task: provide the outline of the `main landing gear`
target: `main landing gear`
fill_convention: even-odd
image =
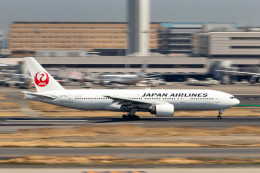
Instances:
[[[125,120],[138,120],[141,118],[139,116],[135,115],[129,115],[131,114],[125,115],[125,114],[121,117]]]
[[[225,109],[221,109],[223,110],[219,110],[219,115],[218,113],[217,119],[222,119],[222,116],[221,115],[223,111],[224,113]]]
[[[137,108],[132,108],[128,114],[126,115],[124,115],[121,117],[125,120],[138,120],[141,118],[138,116],[134,114],[137,112]]]

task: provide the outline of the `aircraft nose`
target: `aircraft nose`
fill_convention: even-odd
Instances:
[[[235,105],[241,104],[240,103],[240,102],[237,98],[235,101]]]

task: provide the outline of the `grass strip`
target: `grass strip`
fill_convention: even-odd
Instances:
[[[260,107],[260,105],[252,105],[242,104],[238,104],[237,107]]]
[[[17,109],[21,107],[17,104],[18,103],[13,102],[1,102],[0,106],[0,110],[13,109]]]
[[[113,136],[124,137],[137,137],[148,136],[152,137],[159,136],[222,136],[245,135],[256,135],[256,136],[260,135],[260,126],[237,126],[229,128],[223,129],[196,128],[188,127],[145,127],[134,125],[115,125],[113,126],[90,126],[86,127],[82,126],[69,129],[50,128],[28,129],[22,129],[15,133],[11,134],[0,134],[0,139],[9,139],[17,141],[23,139],[37,140],[48,139],[58,137],[90,137],[103,136],[107,134],[113,134]]]
[[[86,148],[107,147],[117,147],[124,148],[124,147],[128,148],[157,147],[155,148],[166,147],[170,148],[172,147],[176,148],[177,147],[226,147],[260,147],[260,144],[237,144],[239,145],[231,144],[213,144],[215,145],[207,144],[186,143],[182,142],[170,143],[123,143],[103,142],[96,142],[91,143],[77,142],[73,142],[55,141],[51,141],[35,140],[33,141],[8,141],[0,142],[0,147],[30,147],[51,148]]]
[[[32,147],[51,148],[55,147],[58,148],[85,148],[104,147],[153,147],[210,147],[207,145],[196,144],[190,143],[181,143],[183,142],[175,143],[127,143],[99,142],[88,143],[80,142],[74,142],[54,141],[47,141],[39,140],[35,140],[33,141],[15,141],[9,142],[3,141],[5,142],[0,142],[0,147]]]
[[[5,95],[0,95],[0,100],[10,100],[10,99],[5,97]]]
[[[2,111],[4,112],[0,111],[0,117],[28,117],[28,115],[20,113],[14,112],[10,112]]]

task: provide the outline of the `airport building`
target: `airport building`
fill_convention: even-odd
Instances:
[[[163,54],[178,53],[192,54],[192,34],[196,32],[201,32],[203,27],[204,26],[200,23],[161,23],[161,28],[159,31],[159,52]]]
[[[220,58],[227,58],[232,57],[248,59],[250,57],[254,57],[259,58],[260,56],[260,32],[248,32],[242,31],[244,32],[238,31],[240,32],[216,32],[198,33],[194,34],[194,41],[193,39],[194,46],[193,44],[194,53],[201,56],[205,56],[210,58],[214,57],[215,58],[219,57]]]
[[[192,54],[193,51],[192,47],[193,43],[193,34],[196,33],[200,32],[221,31],[226,31],[224,32],[237,30],[237,25],[234,23],[161,23],[161,29],[157,32],[159,32],[159,48],[158,52],[162,53],[163,54],[172,54],[170,53],[176,54],[181,53],[188,54]]]
[[[221,29],[227,31],[227,25],[234,28],[234,24],[223,24],[219,23],[215,24],[195,23],[164,23],[152,22],[149,29],[144,23],[136,19],[135,20],[129,17],[130,27],[128,29],[128,23],[124,22],[15,22],[10,25],[9,37],[9,48],[12,52],[12,56],[34,56],[36,51],[59,50],[68,50],[73,52],[77,50],[84,51],[91,53],[96,53],[102,56],[123,56],[130,53],[138,56],[148,56],[149,51],[165,54],[192,54],[192,38],[194,33],[205,31],[217,30]],[[130,3],[135,1],[130,1],[129,10],[137,10],[146,4],[142,4]],[[143,14],[138,14],[139,18],[149,18]],[[149,19],[146,19],[148,24]],[[128,44],[130,48],[128,51]],[[129,42],[127,41],[129,37]]]
[[[121,56],[125,55],[127,47],[128,24],[125,22],[15,22],[10,25],[9,38],[9,48],[12,52],[12,56],[34,56],[36,50],[84,50],[90,52],[95,52],[100,54],[98,55],[109,56]],[[149,33],[149,46],[152,52],[158,49],[158,32],[157,32],[160,28],[160,23],[155,22],[150,24]]]

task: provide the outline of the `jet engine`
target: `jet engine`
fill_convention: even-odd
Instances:
[[[158,117],[172,117],[174,114],[174,105],[170,104],[160,104],[162,105],[158,105],[152,106],[149,110],[149,112],[152,114],[154,114]]]
[[[260,80],[259,76],[255,75],[253,75],[250,79],[249,83],[250,82],[252,84],[254,84],[258,82],[259,83],[260,82],[259,78]]]
[[[111,83],[111,81],[102,81],[102,84],[105,85],[110,85]]]

